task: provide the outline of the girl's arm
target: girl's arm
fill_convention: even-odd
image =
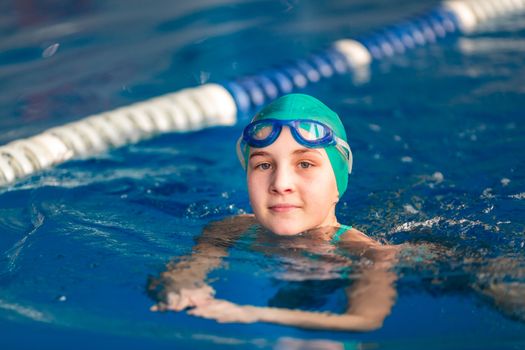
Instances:
[[[391,270],[395,263],[397,253],[401,247],[395,246],[380,245],[376,243],[364,251],[364,256],[370,259],[371,264],[362,270],[361,276],[352,286],[347,288],[346,293],[349,304],[346,314],[356,316],[363,320],[363,324],[368,324],[373,329],[380,328],[383,324],[384,319],[389,315],[394,304],[397,293],[394,284],[397,279],[397,274]]]
[[[214,290],[205,283],[207,275],[214,269],[220,266],[223,257],[227,256],[227,250],[255,221],[252,215],[244,215],[225,219],[219,222],[212,223],[204,228],[202,235],[197,240],[197,244],[193,247],[191,255],[183,258],[178,262],[168,262],[166,271],[162,272],[158,278],[151,278],[148,285],[149,293],[159,302],[150,309],[154,311],[172,310],[179,311],[191,306],[196,306],[208,300],[213,298]]]
[[[399,248],[394,246],[383,246],[373,241],[371,242],[359,242],[367,245],[362,247],[364,256],[371,260],[372,264],[362,271],[361,278],[350,288],[346,290],[350,305],[345,314],[341,315],[321,312],[312,312],[268,307],[240,306],[225,300],[215,300],[211,301],[191,310],[190,314],[207,318],[213,318],[220,322],[242,322],[247,323],[260,321],[313,329],[368,331],[377,329],[381,327],[386,316],[390,313],[396,294],[393,284],[397,277],[390,269],[394,263],[396,254]],[[353,247],[360,244],[351,241]]]
[[[335,330],[346,331],[350,330],[357,331],[367,331],[379,328],[382,325],[375,320],[367,318],[360,315],[346,314],[341,315],[321,312],[313,312],[280,308],[262,307],[257,307],[248,305],[242,306],[232,303],[226,300],[213,299],[208,302],[188,311],[188,314],[216,320],[222,323],[238,322],[242,323],[265,322],[311,329]]]

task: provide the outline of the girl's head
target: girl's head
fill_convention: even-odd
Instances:
[[[346,140],[345,130],[337,114],[315,98],[302,94],[291,94],[282,97],[267,106],[254,117],[252,121],[245,129],[237,144],[238,157],[246,170],[250,201],[256,217],[261,224],[275,233],[283,235],[292,235],[319,227],[337,224],[335,213],[335,205],[346,189],[348,177],[352,164],[352,155]]]

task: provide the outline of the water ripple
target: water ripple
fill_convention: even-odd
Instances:
[[[1,260],[5,261],[5,265],[0,271],[0,276],[5,277],[6,275],[13,274],[19,268],[17,262],[24,249],[30,244],[29,240],[42,226],[44,222],[44,215],[40,212],[33,205],[32,210],[31,220],[32,224],[32,229],[27,233],[10,248],[2,254]]]

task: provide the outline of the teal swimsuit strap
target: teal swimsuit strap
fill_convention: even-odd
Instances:
[[[338,243],[339,242],[342,235],[347,231],[353,228],[352,227],[352,226],[345,225],[341,225],[339,229],[336,232],[331,239],[331,243],[334,244]]]

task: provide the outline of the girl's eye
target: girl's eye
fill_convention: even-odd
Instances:
[[[309,168],[313,165],[311,163],[304,161],[303,161],[299,163],[300,168],[305,169]]]
[[[256,168],[258,168],[262,170],[269,170],[271,168],[271,164],[269,163],[261,163],[256,166]]]

